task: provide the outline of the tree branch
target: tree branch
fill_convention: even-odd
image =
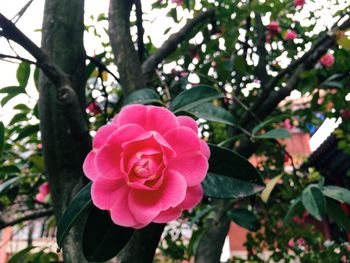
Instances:
[[[39,65],[34,61],[18,56],[14,56],[6,54],[0,54],[0,59],[13,59],[22,61],[27,63],[30,64]],[[11,62],[13,61],[9,61],[7,62]]]
[[[136,11],[136,16],[137,34],[137,40],[138,54],[140,62],[142,62],[144,58],[144,50],[145,52],[143,38],[144,33],[144,29],[142,23],[143,22],[142,15],[142,9],[141,0],[134,0]]]
[[[149,76],[157,67],[159,63],[172,53],[172,52],[176,50],[178,44],[182,42],[186,38],[189,33],[193,31],[193,28],[205,20],[214,16],[215,14],[215,10],[209,10],[198,15],[191,20],[189,20],[181,30],[171,35],[168,40],[165,41],[161,47],[148,58],[142,65],[142,71],[145,76]]]
[[[261,82],[263,87],[264,87],[269,78],[266,67],[267,63],[267,52],[265,46],[265,28],[263,25],[262,20],[260,14],[256,14],[256,19],[257,42],[256,47],[257,45],[257,52],[259,57],[258,64],[256,70],[256,74]]]
[[[40,218],[53,215],[53,211],[52,208],[48,208],[50,209],[46,209],[31,211],[26,213],[21,217],[17,218],[13,218],[14,212],[15,211],[10,211],[10,215],[6,214],[1,214],[0,219],[0,230],[6,228],[6,227],[15,225],[23,222]]]

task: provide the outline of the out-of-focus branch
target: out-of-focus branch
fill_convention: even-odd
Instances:
[[[143,38],[144,32],[142,14],[142,9],[141,0],[134,0],[135,7],[136,11],[136,16],[137,34],[137,40],[138,54],[140,62],[142,62],[144,58],[144,50],[145,52]]]
[[[267,63],[267,52],[265,46],[265,28],[263,25],[261,17],[259,14],[256,14],[256,26],[257,38],[257,42],[256,47],[257,45],[257,51],[259,58],[258,64],[256,69],[256,73],[258,77],[261,82],[263,87],[268,80],[269,78],[269,74],[268,76],[266,67]]]
[[[98,68],[107,72],[118,82],[120,82],[120,80],[112,71],[108,69],[106,65],[101,62],[101,61],[94,57],[88,56],[87,55],[87,59],[88,59],[94,63]]]
[[[20,11],[11,19],[14,24],[16,24],[19,20],[24,14],[32,3],[33,1],[34,0],[29,0],[26,4],[26,5],[22,7]]]
[[[201,23],[208,18],[212,18],[215,14],[215,10],[209,10],[198,15],[191,20],[188,21],[183,28],[178,31],[178,32],[171,35],[156,52],[153,53],[142,65],[142,71],[146,77],[153,72],[162,61],[174,51],[175,51],[177,47],[189,34],[189,33],[193,32],[193,28]]]
[[[144,87],[145,83],[141,68],[141,64],[133,43],[130,32],[130,12],[133,4],[133,0],[111,0],[109,10],[109,37],[116,64],[119,72],[121,85],[123,90],[123,94],[127,96],[134,91]]]
[[[40,218],[53,215],[53,211],[52,208],[48,208],[50,209],[44,209],[32,211],[28,211],[24,213],[19,217],[13,216],[17,214],[13,211],[8,212],[10,213],[2,213],[0,217],[0,230],[6,227],[15,225],[23,222]]]

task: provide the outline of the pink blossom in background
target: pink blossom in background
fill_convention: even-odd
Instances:
[[[92,201],[98,208],[109,211],[114,223],[126,227],[141,228],[152,222],[159,223],[166,223],[180,217],[183,210],[188,210],[195,207],[201,200],[203,196],[203,191],[200,183],[204,180],[208,169],[208,161],[210,153],[208,145],[202,140],[198,138],[197,132],[198,128],[196,123],[192,118],[184,116],[177,117],[170,111],[162,107],[138,105],[125,106],[118,115],[113,118],[112,123],[101,127],[97,132],[93,142],[93,149],[87,156],[84,162],[83,169],[86,176],[93,182],[91,191]]]
[[[297,6],[303,7],[305,3],[305,0],[294,0],[294,6],[299,7]]]
[[[267,25],[267,28],[272,35],[276,35],[276,34],[281,32],[281,27],[279,26],[279,22],[277,21],[271,21],[270,24]]]
[[[300,246],[305,246],[306,244],[306,243],[305,239],[301,238],[300,237],[297,241],[297,244]]]
[[[101,113],[101,109],[97,102],[93,101],[94,102],[90,102],[87,106],[86,109],[91,113],[94,115],[99,114],[97,113]]]
[[[327,53],[320,58],[320,62],[323,66],[327,67],[331,67],[334,64],[335,60],[334,56],[330,53]]]
[[[172,3],[174,3],[178,5],[183,5],[184,1],[185,0],[172,0]]]
[[[290,130],[294,128],[294,126],[292,124],[290,119],[285,119],[282,124],[283,128]]]
[[[288,30],[284,36],[284,40],[291,40],[295,39],[298,35],[295,31],[291,30]]]
[[[50,193],[50,188],[48,183],[46,182],[42,184],[39,187],[39,192],[35,197],[35,199],[39,202],[44,203],[46,198]]]
[[[288,245],[290,248],[294,248],[295,247],[295,243],[293,239],[291,239],[288,241]]]

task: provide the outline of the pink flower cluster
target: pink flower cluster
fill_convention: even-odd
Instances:
[[[123,108],[121,112],[113,119],[111,124],[105,125],[98,130],[93,141],[93,150],[87,155],[83,167],[84,173],[92,182],[91,194],[94,205],[103,210],[108,210],[114,223],[126,227],[141,228],[152,222],[165,223],[178,218],[183,211],[195,207],[201,200],[203,196],[203,191],[200,183],[204,180],[208,169],[208,161],[210,154],[209,147],[203,140],[199,139],[197,133],[198,127],[194,120],[185,116],[176,117],[173,113],[162,107],[138,105],[131,105]]]
[[[48,183],[46,182],[42,184],[41,184],[39,188],[39,192],[35,197],[35,199],[39,202],[44,203],[46,198],[50,193],[50,188]]]
[[[305,3],[305,0],[294,0],[294,6],[296,7],[301,6],[299,7],[303,7]]]
[[[296,38],[297,38],[298,34],[294,31],[292,30],[288,30],[284,36],[284,40],[289,41],[287,40],[292,40]]]

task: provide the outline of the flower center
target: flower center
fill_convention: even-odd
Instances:
[[[151,173],[150,166],[150,160],[146,159],[139,160],[141,161],[136,162],[133,168],[134,173],[138,176],[144,178],[146,178],[152,175]]]

